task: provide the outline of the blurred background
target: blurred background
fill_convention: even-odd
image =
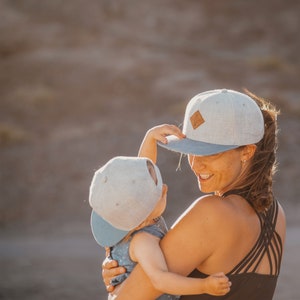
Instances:
[[[93,240],[89,226],[90,208],[88,202],[88,189],[94,171],[114,155],[135,155],[147,129],[161,123],[181,124],[186,103],[197,93],[213,88],[229,88],[241,91],[245,88],[275,103],[281,111],[278,159],[279,168],[274,185],[275,194],[287,212],[288,230],[286,249],[275,299],[296,300],[298,296],[300,257],[300,207],[298,199],[300,191],[300,165],[298,156],[300,152],[300,38],[300,1],[294,0],[247,1],[243,0],[214,1],[210,0],[165,0],[161,1],[115,0],[0,0],[0,225],[0,299],[107,299],[100,275],[104,252]],[[159,163],[165,181],[169,186],[169,204],[165,215],[169,225],[199,194],[196,183],[184,158],[180,171],[176,171],[179,158],[177,154],[161,149]]]

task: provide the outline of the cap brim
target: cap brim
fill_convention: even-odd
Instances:
[[[111,225],[101,217],[94,211],[92,211],[91,216],[91,227],[94,238],[98,244],[104,247],[110,247],[116,244],[120,241],[127,235],[129,231],[120,230],[116,228]]]
[[[159,142],[158,144],[162,147],[173,151],[185,154],[200,155],[204,156],[209,155],[211,155],[219,153],[239,147],[239,145],[224,145],[214,144],[198,141],[192,140],[188,138],[186,138],[180,139],[175,136],[171,135],[172,136],[167,136],[168,143],[164,144]]]

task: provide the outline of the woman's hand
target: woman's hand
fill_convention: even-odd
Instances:
[[[166,137],[170,135],[174,135],[181,139],[186,137],[185,136],[182,132],[177,126],[168,124],[162,124],[164,125],[159,125],[152,128],[148,130],[140,147],[139,151],[138,156],[143,157],[147,157],[151,159],[154,163],[156,163],[157,157],[157,142],[162,142],[160,143],[167,144],[167,141],[168,142]]]
[[[110,251],[109,248],[106,248],[106,257],[102,264],[102,275],[103,281],[106,287],[107,292],[113,292],[115,288],[115,287],[111,285],[111,280],[115,277],[126,272],[126,270],[123,266],[119,267],[117,261],[112,259],[110,255]]]

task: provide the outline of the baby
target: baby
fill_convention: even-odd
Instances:
[[[213,274],[203,279],[189,278],[169,272],[164,256],[159,244],[160,240],[168,231],[162,215],[166,207],[167,191],[167,186],[163,184],[160,172],[157,166],[149,158],[120,156],[112,159],[95,173],[90,187],[89,202],[92,208],[91,223],[93,235],[98,244],[104,247],[109,247],[112,258],[126,268],[126,273],[116,277],[111,284],[116,286],[126,279],[137,263],[139,263],[156,289],[164,293],[159,299],[179,299],[175,295],[187,295],[207,293],[213,295],[225,295],[229,290],[231,284],[226,276],[222,273]]]

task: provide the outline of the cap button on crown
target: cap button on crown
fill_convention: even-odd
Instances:
[[[227,93],[229,91],[226,89],[222,89],[221,93],[222,92],[223,93]]]

